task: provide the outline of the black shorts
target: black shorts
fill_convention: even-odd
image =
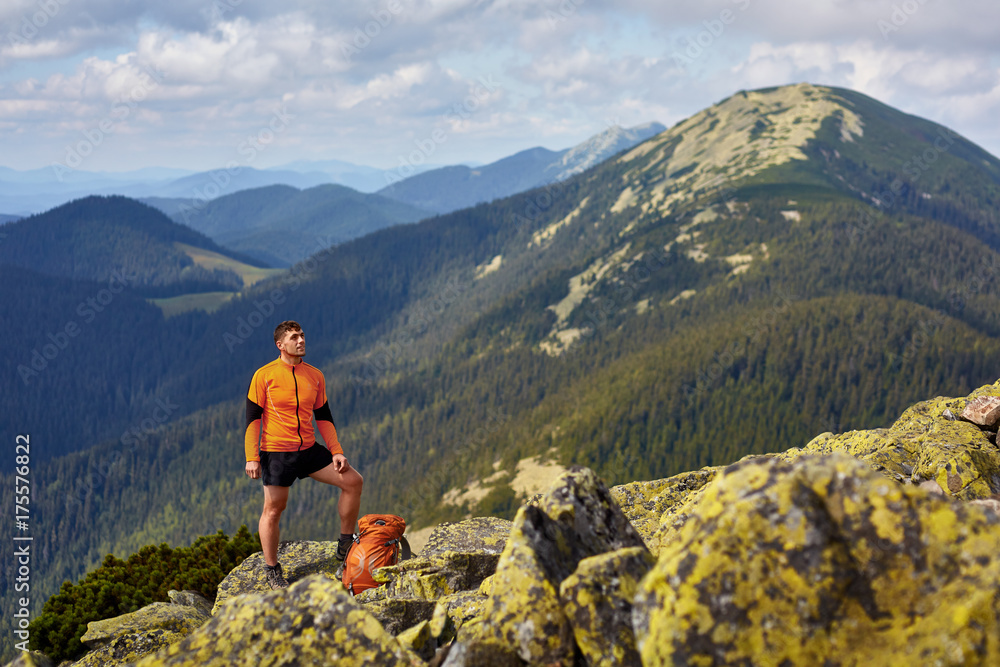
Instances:
[[[290,487],[296,478],[303,479],[311,474],[324,468],[332,462],[332,455],[327,447],[315,443],[312,447],[298,451],[286,452],[276,452],[260,451],[260,457],[263,485]]]

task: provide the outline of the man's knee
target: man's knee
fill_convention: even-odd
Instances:
[[[344,490],[349,490],[357,493],[361,493],[364,481],[360,473],[353,469],[354,474],[345,476],[345,485],[348,487]]]
[[[286,506],[287,500],[283,500],[281,501],[265,501],[263,512],[264,515],[269,517],[276,518],[280,517]]]

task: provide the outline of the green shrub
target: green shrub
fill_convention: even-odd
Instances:
[[[58,592],[47,600],[40,615],[30,623],[30,648],[41,651],[57,662],[77,659],[88,649],[80,640],[89,622],[113,617],[135,611],[155,601],[168,601],[168,590],[193,590],[214,601],[218,585],[225,576],[248,556],[261,549],[258,533],[251,534],[244,524],[230,540],[221,529],[216,534],[199,537],[190,547],[171,548],[166,544],[144,547],[124,561],[109,554],[101,565],[75,584],[65,581]]]

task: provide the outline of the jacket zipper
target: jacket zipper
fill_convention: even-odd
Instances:
[[[300,441],[299,452],[304,444],[301,433],[301,422],[299,406],[299,400],[297,384],[297,377],[295,371],[295,366],[292,366],[293,381],[295,389],[296,405],[297,431]]]

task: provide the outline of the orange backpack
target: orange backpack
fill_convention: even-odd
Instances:
[[[410,557],[409,545],[403,536],[406,526],[405,520],[398,516],[392,515],[368,514],[359,519],[359,533],[348,551],[344,564],[342,582],[352,595],[380,585],[372,576],[372,571],[378,568],[397,564],[401,558],[406,559]]]

